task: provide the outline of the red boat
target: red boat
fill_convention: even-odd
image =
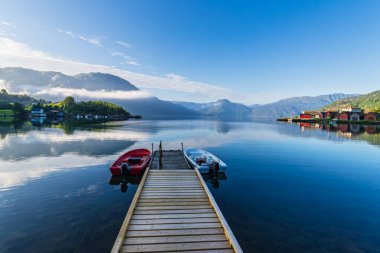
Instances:
[[[111,173],[115,176],[120,175],[137,175],[141,173],[146,167],[148,167],[151,157],[151,151],[147,149],[136,149],[127,152],[121,156],[114,162],[110,168]]]

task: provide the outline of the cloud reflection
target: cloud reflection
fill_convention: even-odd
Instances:
[[[205,148],[214,147],[241,140],[262,140],[270,138],[279,141],[285,137],[272,129],[275,126],[256,124],[253,128],[252,123],[242,123],[207,121],[196,121],[183,121],[126,121],[121,126],[110,129],[103,129],[99,131],[92,131],[76,130],[73,134],[67,135],[62,129],[45,127],[40,130],[35,129],[22,133],[9,133],[4,139],[0,140],[0,191],[24,184],[31,180],[35,180],[54,172],[75,169],[104,164],[107,170],[109,164],[128,149],[145,147],[149,149],[154,142],[156,149],[161,139],[165,149],[180,149],[182,141],[185,147],[194,147]]]

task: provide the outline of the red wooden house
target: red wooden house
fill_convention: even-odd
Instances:
[[[325,113],[325,119],[338,119],[339,117],[339,113],[335,111],[329,111]]]
[[[370,113],[368,113],[364,115],[364,119],[368,121],[375,121],[380,120],[380,113],[368,112]]]
[[[351,113],[349,112],[342,112],[339,116],[339,120],[350,120]]]
[[[310,119],[314,118],[314,116],[310,114],[305,113],[301,113],[300,116],[301,119]]]

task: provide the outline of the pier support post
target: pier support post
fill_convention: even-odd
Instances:
[[[162,141],[160,141],[159,148],[159,168],[161,171],[162,167],[162,158],[163,154],[162,145]]]

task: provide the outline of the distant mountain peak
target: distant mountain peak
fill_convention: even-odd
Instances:
[[[219,103],[233,103],[229,100],[224,98],[222,99],[220,99],[215,102]]]
[[[236,119],[242,120],[251,119],[251,110],[249,107],[242,104],[232,102],[227,99],[220,99],[215,102],[205,103],[184,102],[178,101],[174,101],[173,103],[198,112],[204,116],[208,116],[221,118]]]

